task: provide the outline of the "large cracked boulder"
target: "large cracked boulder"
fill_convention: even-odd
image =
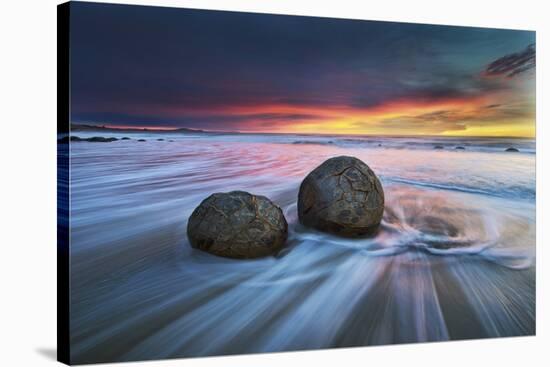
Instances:
[[[287,223],[281,209],[264,196],[257,196],[240,190],[227,193],[215,193],[204,200],[193,212],[188,221],[187,231],[190,242],[193,247],[219,256],[234,258],[255,258],[275,254],[284,246],[287,236]]]
[[[372,170],[362,161],[354,157],[342,156],[329,159],[309,173],[300,186],[298,201],[298,214],[300,222],[304,225],[326,232],[348,237],[368,235],[375,233],[381,221],[384,210],[384,192],[380,182]]]

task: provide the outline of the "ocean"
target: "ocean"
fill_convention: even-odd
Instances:
[[[100,135],[132,138],[108,143],[71,142],[70,180],[71,188],[71,352],[74,363],[83,363],[266,352],[528,335],[535,334],[535,141],[530,139],[337,136],[274,134],[237,134],[109,133]],[[387,201],[379,235],[364,239],[342,239],[301,226],[297,218],[296,205],[299,186],[305,175],[328,158],[343,155],[355,156],[369,165],[381,180]],[[266,196],[282,208],[289,224],[288,246],[276,256],[252,260],[236,260],[216,257],[191,248],[186,235],[187,220],[194,208],[211,193],[243,190]],[[77,131],[76,136],[91,137],[99,133]],[[520,152],[505,152],[511,146]]]

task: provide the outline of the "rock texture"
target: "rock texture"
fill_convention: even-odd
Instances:
[[[264,196],[258,196],[242,191],[234,191],[227,193],[215,193],[204,200],[194,211],[188,221],[187,233],[192,246],[218,256],[234,258],[256,258],[274,254],[284,247],[287,236],[288,228],[286,220],[281,209]]]
[[[300,187],[298,199],[298,213],[300,222],[305,225],[323,231],[344,236],[361,236],[375,233],[381,221],[384,210],[384,192],[380,182],[372,170],[362,161],[353,157],[341,156],[329,159],[316,168],[305,178]]]

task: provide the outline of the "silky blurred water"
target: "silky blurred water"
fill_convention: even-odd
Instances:
[[[81,363],[264,352],[524,335],[535,333],[535,142],[516,139],[435,139],[223,134],[125,134],[133,139],[106,143],[75,142],[71,144],[71,351],[74,363]],[[381,231],[375,238],[351,240],[334,237],[302,227],[297,221],[296,202],[299,185],[307,173],[328,158],[340,155],[354,155],[367,163],[379,176],[385,189],[386,205]],[[288,247],[275,257],[253,260],[233,260],[216,257],[190,248],[186,234],[187,219],[195,207],[211,193],[244,190],[267,196],[283,209],[289,223]],[[519,153],[503,152],[510,145],[519,149]],[[84,138],[92,133],[77,133]]]

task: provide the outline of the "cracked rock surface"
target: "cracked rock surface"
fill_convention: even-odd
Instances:
[[[215,193],[204,200],[193,212],[188,221],[187,233],[192,246],[215,255],[233,258],[255,258],[275,254],[284,246],[287,236],[288,228],[286,220],[281,209],[264,196],[253,195],[247,192],[239,191],[235,191],[227,193]]]
[[[362,236],[375,233],[381,221],[384,210],[384,194],[382,186],[375,174],[365,163],[355,157],[339,156],[327,160],[307,175],[300,187],[298,198],[298,214],[300,222],[304,225],[326,232],[348,237]]]

